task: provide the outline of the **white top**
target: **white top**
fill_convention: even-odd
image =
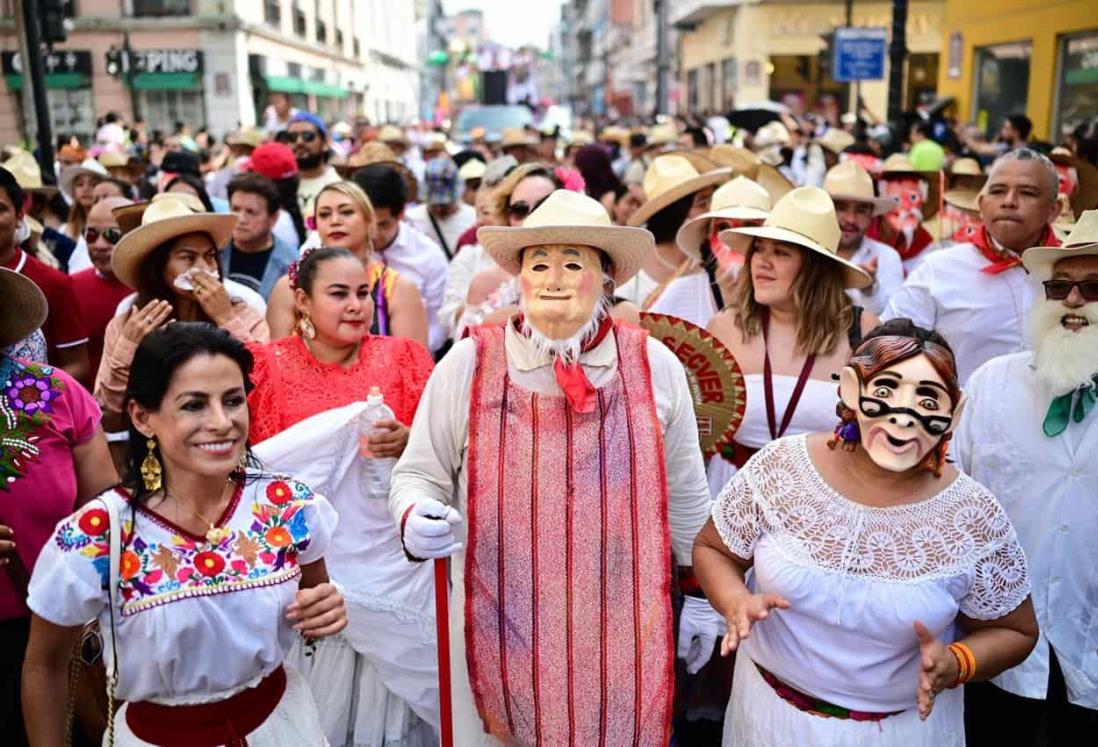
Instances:
[[[319,177],[311,178],[300,177],[297,192],[298,203],[302,215],[305,220],[314,213],[314,206],[317,195],[325,186],[343,180],[333,166],[328,165]]]
[[[643,304],[649,294],[659,286],[659,282],[654,279],[642,269],[631,279],[616,287],[615,295],[634,304],[643,310]]]
[[[874,257],[878,263],[875,285],[868,289],[847,289],[846,291],[855,305],[861,306],[872,314],[880,315],[891,297],[904,284],[904,267],[898,252],[892,247],[868,237],[863,237],[862,243],[848,261],[860,265],[868,264]]]
[[[1014,610],[1030,593],[1025,558],[1010,521],[991,493],[963,473],[932,497],[916,503],[883,508],[868,507],[845,498],[826,484],[811,461],[805,435],[777,439],[758,453],[737,473],[713,506],[712,520],[730,552],[754,561],[752,591],[780,594],[791,603],[788,610],[773,610],[767,620],[755,623],[741,651],[780,679],[809,694],[846,708],[874,712],[900,711],[916,707],[920,663],[919,646],[912,624],[921,620],[936,637],[949,642],[958,638],[954,625],[958,612],[979,620],[995,620]]]
[[[439,319],[439,310],[442,304],[447,274],[447,259],[436,244],[409,223],[401,222],[393,242],[384,249],[375,248],[376,256],[416,286],[426,307],[429,330],[429,349],[433,352],[440,348],[447,338],[447,333]]]
[[[960,382],[962,386],[979,366],[991,358],[1025,349],[1025,321],[1032,296],[1026,281],[1025,270],[1019,266],[994,275],[980,271],[991,264],[973,244],[957,244],[933,252],[909,275],[901,288],[893,295],[881,317],[885,320],[907,316],[918,326],[939,331],[950,344],[955,354]]]
[[[497,265],[484,250],[483,246],[479,243],[464,246],[450,262],[448,266],[443,301],[438,313],[440,325],[445,329],[447,335],[456,339],[460,337],[458,313],[465,310],[469,289],[475,276],[481,272]]]
[[[471,206],[459,201],[457,211],[445,218],[435,217],[435,221],[441,230],[447,246],[448,253],[452,256],[456,249],[458,241],[463,233],[476,223],[476,210]],[[405,216],[405,220],[441,248],[442,244],[432,224],[426,204],[421,204],[407,209]]]
[[[86,240],[82,234],[76,241],[76,245],[68,261],[68,274],[72,275],[89,268],[93,266],[91,261]]]
[[[1056,650],[1071,703],[1098,710],[1098,628],[1093,617],[1098,605],[1098,474],[1098,413],[1092,412],[1080,423],[1071,422],[1060,436],[1045,437],[1042,426],[1052,394],[1031,368],[1031,351],[993,359],[975,372],[965,388],[969,401],[952,442],[951,452],[959,467],[992,490],[1014,523],[1032,568],[1034,605],[1041,633],[1036,647],[1024,662],[1000,675],[993,681],[1007,691],[1029,698],[1045,699],[1049,675],[1049,643]]]
[[[293,247],[298,247],[301,243],[299,238],[291,216],[286,210],[280,208],[277,220],[271,232],[276,236],[276,238]]]
[[[285,610],[295,599],[303,566],[321,559],[335,527],[336,515],[326,499],[294,479],[251,473],[217,523],[231,531],[216,545],[186,532],[143,508],[132,508],[124,495],[112,488],[57,525],[53,538],[43,549],[29,585],[28,606],[39,616],[59,626],[76,626],[97,618],[105,638],[104,659],[111,669],[111,624],[105,589],[109,572],[109,515],[100,501],[109,500],[117,506],[123,529],[120,571],[122,608],[115,607],[119,677],[116,696],[123,700],[190,701],[216,700],[270,673],[280,665],[297,638]]]
[[[718,310],[710,288],[709,278],[706,272],[700,270],[691,274],[679,276],[669,283],[663,292],[647,310],[648,312],[665,314],[688,321],[704,329]]]

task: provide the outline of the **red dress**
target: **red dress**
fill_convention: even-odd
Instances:
[[[421,344],[408,338],[367,336],[360,347],[359,360],[349,368],[317,362],[297,334],[266,344],[248,344],[256,362],[251,377],[255,387],[248,397],[251,413],[250,442],[255,444],[279,433],[300,421],[324,411],[365,400],[371,386],[379,386],[387,404],[401,423],[410,426],[433,366],[433,359]]]

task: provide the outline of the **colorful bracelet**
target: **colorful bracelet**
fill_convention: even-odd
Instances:
[[[975,673],[976,665],[974,654],[968,646],[959,642],[949,643],[948,650],[952,653],[958,664],[958,675],[956,680],[952,687],[956,687],[966,683],[971,680]]]

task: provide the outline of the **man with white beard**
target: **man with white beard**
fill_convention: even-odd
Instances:
[[[966,686],[966,728],[969,744],[1079,744],[1098,733],[1098,630],[1094,623],[1098,577],[1098,391],[1098,210],[1084,212],[1065,247],[1037,246],[1026,251],[1022,260],[1037,294],[1030,315],[1033,350],[992,359],[976,371],[965,388],[969,403],[953,439],[953,454],[959,467],[994,492],[1015,526],[1030,566],[1034,603],[1040,627],[1040,640],[1031,655],[1020,665],[983,684]],[[1000,571],[1005,578],[1017,570],[1003,567]]]
[[[916,325],[938,331],[947,339],[955,354],[959,379],[962,386],[979,366],[993,357],[1021,351],[1027,346],[1024,333],[1026,313],[1031,299],[1020,254],[1029,247],[1058,245],[1051,228],[1062,207],[1057,199],[1058,174],[1047,157],[1024,147],[1007,153],[992,165],[978,201],[983,227],[973,241],[930,252],[891,298],[880,319],[909,317]]]

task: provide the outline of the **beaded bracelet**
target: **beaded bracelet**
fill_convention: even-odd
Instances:
[[[952,653],[958,664],[958,676],[952,687],[956,687],[966,683],[971,680],[975,673],[976,665],[974,654],[968,646],[962,643],[956,642],[949,644],[948,650]]]

